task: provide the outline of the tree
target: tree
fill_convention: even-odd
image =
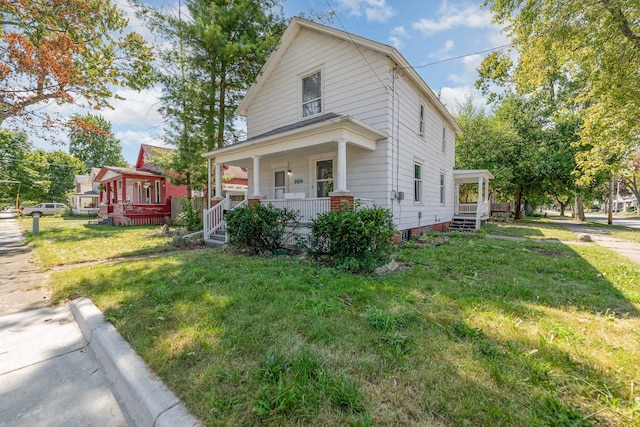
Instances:
[[[85,173],[89,173],[92,167],[115,166],[126,167],[127,164],[122,154],[122,148],[119,140],[116,139],[112,132],[110,123],[101,116],[90,114],[83,116],[76,115],[69,121],[68,126],[70,130],[69,135],[69,153],[86,164],[85,165]]]
[[[163,86],[162,111],[168,121],[167,142],[177,147],[178,153],[171,169],[184,175],[187,187],[191,188],[198,177],[197,171],[206,165],[200,154],[238,141],[234,125],[235,111],[244,93],[254,80],[269,54],[274,50],[285,27],[285,21],[281,13],[274,12],[280,4],[280,0],[239,0],[231,2],[224,0],[186,0],[188,16],[171,16],[137,1],[139,13],[149,24],[150,28],[172,44],[173,49],[165,49],[160,57],[162,64],[158,77]]]
[[[481,68],[486,76],[512,81],[520,93],[532,93],[557,90],[559,81],[565,80],[561,87],[572,87],[565,106],[568,111],[579,109],[584,111],[579,143],[582,147],[575,157],[583,173],[582,181],[590,181],[601,171],[615,172],[629,152],[635,151],[640,135],[640,44],[640,26],[638,22],[640,3],[636,0],[597,0],[589,2],[578,2],[551,0],[486,0],[484,5],[490,7],[497,22],[505,25],[519,57],[515,66],[503,55],[495,54],[488,57]],[[505,79],[505,69],[512,69],[511,79]],[[487,85],[479,82],[486,89]]]
[[[0,179],[8,181],[16,181],[20,182],[20,187],[14,182],[7,182],[0,184],[0,197],[16,197],[19,187],[21,191],[26,188],[32,181],[36,175],[36,172],[30,168],[26,161],[32,148],[31,144],[28,140],[25,133],[21,132],[13,132],[5,130],[0,130]]]
[[[36,178],[24,186],[24,198],[42,202],[46,201],[51,202],[66,202],[68,194],[73,188],[73,182],[75,174],[81,174],[85,169],[85,165],[80,160],[61,150],[48,152],[41,149],[30,152],[26,159],[26,163],[30,168],[36,172]]]
[[[0,0],[0,117],[0,124],[9,118],[20,119],[27,125],[33,121],[35,113],[28,108],[44,102],[71,103],[98,108],[109,107],[113,84],[139,89],[147,87],[152,81],[152,52],[138,33],[123,34],[127,21],[113,0]],[[50,127],[57,122],[52,116],[42,113],[44,127]]]

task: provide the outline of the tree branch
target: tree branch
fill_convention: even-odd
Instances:
[[[640,51],[640,35],[633,32],[630,25],[628,19],[624,15],[621,8],[617,7],[612,4],[611,0],[601,0],[606,10],[608,10],[611,15],[618,25],[619,29],[626,38],[634,45],[636,49]]]

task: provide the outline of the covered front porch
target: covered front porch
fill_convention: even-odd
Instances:
[[[455,190],[454,198],[455,202],[453,219],[451,225],[451,229],[479,229],[485,221],[489,219],[491,212],[491,208],[489,198],[489,181],[495,177],[487,170],[454,170],[453,174],[454,178]],[[464,187],[464,191],[460,190]]]
[[[248,139],[247,141],[204,154],[209,166],[209,188],[215,190],[209,193],[209,209],[205,210],[203,216],[205,239],[223,228],[223,213],[232,207],[228,195],[223,192],[222,180],[223,164],[241,166],[248,171],[249,184],[248,195],[245,203],[262,203],[291,209],[299,213],[301,223],[308,223],[320,214],[345,203],[354,203],[356,195],[349,186],[347,160],[376,151],[377,141],[387,138],[384,134],[347,116],[328,115],[317,120],[312,120],[281,129],[277,129],[267,135]]]
[[[166,178],[155,172],[131,168],[104,167],[96,177],[96,181],[100,183],[100,196],[99,217],[111,225],[163,225],[171,215],[171,206],[165,202],[164,192],[166,191]]]

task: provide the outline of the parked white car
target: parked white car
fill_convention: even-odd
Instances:
[[[58,215],[64,212],[68,208],[66,204],[60,203],[43,203],[33,206],[25,207],[21,207],[19,211],[21,215],[29,215],[33,217],[39,217],[45,215]]]

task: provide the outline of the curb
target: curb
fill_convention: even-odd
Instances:
[[[112,390],[123,411],[135,426],[173,427],[178,426],[200,426],[200,422],[190,414],[178,398],[146,366],[142,359],[122,337],[111,323],[107,322],[104,316],[90,299],[83,297],[70,302],[71,311],[99,365],[103,368],[107,378],[112,385]]]

